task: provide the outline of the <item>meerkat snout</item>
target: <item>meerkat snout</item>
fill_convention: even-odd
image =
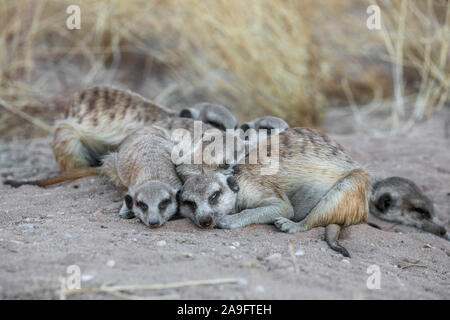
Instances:
[[[211,228],[215,226],[221,217],[235,212],[235,206],[237,195],[239,188],[237,180],[234,176],[227,176],[221,173],[215,172],[209,172],[201,175],[196,175],[188,178],[179,193],[179,210],[181,215],[188,218],[199,227],[206,228]]]
[[[237,129],[238,123],[236,119],[230,111],[224,106],[219,104],[207,103],[199,103],[190,108],[186,108],[180,111],[179,117],[191,118],[195,120],[200,120],[205,123],[209,124],[225,132],[228,129]]]
[[[158,181],[150,181],[131,191],[125,196],[123,206],[120,215],[124,218],[138,217],[147,227],[160,227],[166,223],[172,216],[176,214],[178,206],[176,199],[176,194],[174,189],[168,184]]]
[[[413,181],[399,177],[392,177],[378,181],[373,184],[370,205],[370,213],[379,218],[387,221],[396,222],[418,228],[424,231],[429,232],[450,240],[450,236],[445,228],[437,218],[435,217],[433,203],[420,189]]]
[[[245,132],[246,132],[250,129],[254,129],[256,131],[263,130],[263,129],[267,130],[267,135],[271,135],[272,130],[277,129],[279,133],[284,131],[290,127],[283,119],[277,117],[269,116],[265,116],[263,117],[257,118],[251,121],[243,123],[239,128]]]

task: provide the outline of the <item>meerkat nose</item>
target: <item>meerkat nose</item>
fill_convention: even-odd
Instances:
[[[150,223],[149,221],[149,225],[151,228],[155,228],[159,226],[159,222],[157,221],[151,221]]]
[[[199,219],[199,223],[201,227],[209,227],[212,223],[212,217],[208,216],[204,217],[203,217]]]

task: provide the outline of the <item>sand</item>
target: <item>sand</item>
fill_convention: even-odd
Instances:
[[[15,189],[0,184],[0,299],[57,299],[61,297],[61,282],[66,283],[68,277],[67,268],[75,264],[81,269],[81,288],[93,288],[105,285],[126,285],[168,283],[192,280],[227,278],[238,279],[233,283],[144,291],[131,291],[127,293],[143,297],[163,297],[186,299],[450,299],[450,241],[410,228],[379,222],[384,230],[378,230],[366,225],[348,227],[341,236],[341,242],[352,254],[352,258],[346,258],[329,249],[323,239],[324,228],[318,228],[305,233],[287,234],[279,232],[271,225],[257,225],[235,230],[200,230],[185,219],[171,221],[159,229],[149,229],[135,219],[122,221],[117,215],[121,202],[121,193],[103,177],[92,177],[64,183],[44,189],[33,186],[25,186]],[[426,122],[418,124],[408,135],[389,138],[375,138],[356,133],[332,135],[372,174],[382,177],[397,175],[415,180],[435,202],[436,214],[450,230],[450,140],[445,133],[445,121],[450,118],[450,110],[442,110]],[[51,153],[49,137],[25,140],[0,141],[0,173],[3,178],[22,178],[43,177],[59,171]],[[380,271],[380,289],[369,289],[367,268],[376,264]],[[67,296],[67,299],[109,299],[118,297],[109,293],[79,293]],[[290,251],[290,243],[296,260],[295,266]]]

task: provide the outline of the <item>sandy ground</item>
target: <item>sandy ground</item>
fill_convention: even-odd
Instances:
[[[166,296],[185,299],[450,299],[450,242],[409,228],[382,223],[383,231],[364,225],[353,226],[342,232],[341,243],[352,253],[352,258],[346,259],[329,249],[323,239],[323,227],[305,233],[285,234],[268,225],[252,226],[236,230],[200,230],[184,219],[172,221],[159,229],[151,230],[135,220],[120,220],[117,215],[122,195],[105,178],[95,177],[65,183],[46,189],[30,186],[14,189],[0,184],[0,299],[58,299],[62,279],[68,278],[67,269],[69,265],[78,265],[82,274],[81,288],[90,288],[108,285],[150,284],[221,278],[239,279],[236,283],[146,291],[132,291],[127,293],[142,296]],[[355,134],[333,134],[370,172],[382,177],[396,175],[414,179],[435,202],[436,214],[450,228],[450,139],[445,137],[445,121],[450,118],[450,110],[444,110],[425,123],[420,124],[407,136],[381,139]],[[0,141],[0,175],[17,178],[42,177],[58,170],[53,159],[48,139]],[[376,264],[381,270],[381,289],[369,290],[366,284],[368,278],[367,267]],[[104,298],[117,298],[113,295],[102,293],[77,293],[67,299]],[[292,243],[297,268],[295,268],[289,248]]]

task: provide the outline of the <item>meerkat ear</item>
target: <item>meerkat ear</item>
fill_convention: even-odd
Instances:
[[[184,118],[199,119],[200,115],[200,111],[196,109],[192,108],[186,108],[182,110],[181,111],[179,115],[179,116]]]
[[[128,209],[131,210],[133,206],[133,200],[131,196],[127,194],[127,196],[126,194],[124,198],[125,202],[125,203]]]
[[[384,194],[380,196],[377,200],[375,204],[376,208],[382,213],[384,213],[389,209],[392,204],[392,198],[390,194],[388,193],[384,193]]]
[[[227,179],[227,183],[231,190],[236,193],[237,192],[239,191],[239,187],[238,182],[235,176],[229,176]]]

